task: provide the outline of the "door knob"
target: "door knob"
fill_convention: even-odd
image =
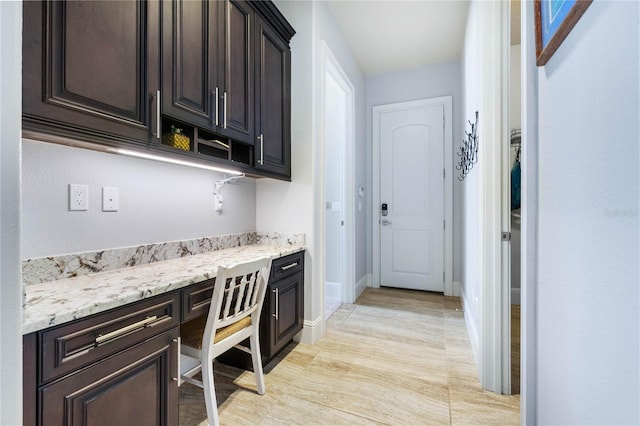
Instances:
[[[381,223],[381,224],[387,226],[385,225],[390,225],[392,222],[391,221],[384,219],[386,220],[382,220]]]

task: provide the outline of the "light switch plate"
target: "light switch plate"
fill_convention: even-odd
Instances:
[[[107,212],[113,212],[118,211],[119,205],[119,193],[118,188],[112,187],[103,187],[102,190],[103,200],[102,211]]]

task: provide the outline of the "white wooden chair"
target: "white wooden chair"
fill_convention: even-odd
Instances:
[[[227,268],[219,267],[216,277],[210,308],[208,315],[181,325],[180,385],[186,381],[204,389],[204,394],[209,425],[218,425],[219,421],[213,376],[213,360],[231,348],[236,347],[251,354],[253,367],[256,379],[257,392],[261,395],[265,393],[265,388],[259,343],[259,322],[272,260],[266,258],[256,261],[244,263]],[[238,345],[248,337],[250,342],[250,349]],[[200,370],[202,374],[202,382],[193,378]]]

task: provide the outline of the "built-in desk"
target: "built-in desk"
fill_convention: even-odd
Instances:
[[[179,325],[199,315],[206,314],[218,266],[226,266],[263,257],[274,258],[261,324],[261,344],[267,357],[273,356],[272,348],[282,348],[285,337],[290,340],[302,327],[304,252],[301,247],[254,245],[234,248],[52,282],[26,286],[26,302],[24,320],[24,425],[70,424],[91,425],[98,418],[100,424],[125,424],[134,417],[137,424],[178,425],[177,361],[179,356]],[[277,304],[273,297],[284,294]],[[285,319],[281,325],[276,322],[279,318]]]

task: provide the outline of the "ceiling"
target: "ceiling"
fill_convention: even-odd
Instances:
[[[365,74],[376,74],[411,69],[434,63],[456,60],[461,57],[469,4],[469,0],[328,0],[328,4],[355,56]],[[511,44],[520,44],[520,0],[511,0],[512,10],[511,31],[513,35]]]
[[[385,1],[365,0],[328,0],[329,5],[340,26],[345,37],[365,74],[377,74],[420,67],[432,63],[451,61],[460,58],[464,39],[469,1],[455,0],[389,0]]]

